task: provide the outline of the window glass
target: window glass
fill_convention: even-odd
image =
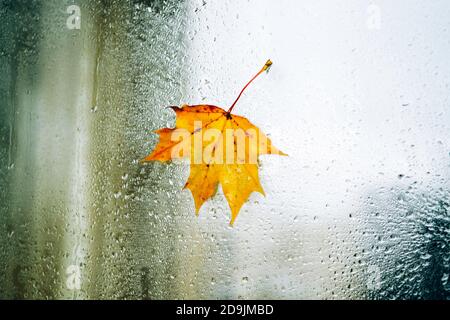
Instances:
[[[3,1],[0,5],[0,155],[0,298],[125,298],[156,299],[179,298],[202,299],[228,298],[415,299],[450,299],[450,193],[449,22],[450,6],[447,1],[237,1],[160,1],[138,0],[116,1]],[[175,115],[167,106],[187,104],[214,104],[227,110],[245,83],[270,57],[274,66],[252,83],[233,110],[261,128],[288,157],[260,156],[259,173],[266,197],[254,192],[242,209],[233,227],[229,226],[230,209],[221,189],[196,215],[191,192],[182,189],[189,174],[189,163],[139,163],[159,142],[154,130],[175,125]]]

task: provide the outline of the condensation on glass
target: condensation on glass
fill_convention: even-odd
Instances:
[[[145,0],[111,1],[46,1],[4,0],[0,2],[0,192],[0,298],[101,298],[124,299],[211,298],[434,299],[450,299],[450,117],[449,4],[445,1],[378,1],[376,5],[361,1],[346,3],[323,1],[169,1]],[[253,194],[242,209],[234,227],[228,226],[230,211],[221,191],[203,207],[196,218],[191,194],[182,188],[190,171],[188,164],[138,163],[158,142],[153,130],[174,125],[174,115],[167,105],[208,103],[227,108],[245,82],[269,57],[274,63],[272,70],[252,85],[233,110],[259,126],[288,157],[261,156],[260,177],[267,196]]]

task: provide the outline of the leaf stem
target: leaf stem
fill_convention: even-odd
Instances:
[[[269,69],[272,64],[272,61],[269,59],[258,73],[251,79],[250,80],[243,88],[236,99],[231,106],[227,112],[229,115],[238,101],[245,90],[253,80],[255,80],[260,74]]]

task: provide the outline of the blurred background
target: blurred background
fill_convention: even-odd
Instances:
[[[289,1],[155,0],[0,0],[0,298],[11,299],[450,299],[450,7],[449,1],[327,0]],[[227,108],[244,84],[270,57],[275,65],[252,85],[233,110],[261,128],[288,157],[260,156],[260,178],[267,197],[254,193],[242,209],[234,227],[229,227],[230,209],[221,191],[204,205],[196,218],[191,193],[181,190],[189,174],[189,164],[138,163],[158,142],[153,130],[174,125],[175,115],[165,106],[208,103]]]

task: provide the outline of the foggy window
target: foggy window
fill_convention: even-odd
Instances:
[[[320,1],[158,1],[142,0],[112,1],[0,1],[0,241],[0,298],[275,299],[319,298],[324,299],[450,299],[450,118],[449,3],[445,1]],[[259,174],[266,196],[254,192],[242,208],[233,227],[229,226],[230,208],[221,189],[201,209],[197,218],[191,192],[182,189],[189,174],[189,163],[139,163],[158,143],[157,129],[175,126],[175,114],[168,106],[211,104],[227,109],[246,82],[270,58],[274,63],[269,73],[259,77],[245,93],[232,112],[245,117],[265,132],[288,157],[260,156]]]

